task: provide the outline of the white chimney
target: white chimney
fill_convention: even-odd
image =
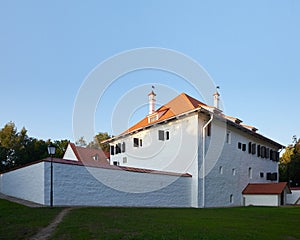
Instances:
[[[213,94],[214,98],[214,107],[217,109],[219,109],[219,98],[220,94],[218,92],[219,86],[216,87],[216,92]]]
[[[154,113],[155,111],[155,104],[156,100],[155,97],[156,95],[153,91],[153,90],[148,94],[149,98],[149,115]]]

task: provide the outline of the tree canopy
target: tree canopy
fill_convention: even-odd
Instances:
[[[0,172],[4,171],[29,163],[42,159],[49,157],[47,146],[51,143],[56,147],[56,152],[54,157],[58,158],[62,158],[65,152],[70,141],[66,139],[62,140],[58,140],[52,141],[50,139],[46,140],[38,139],[31,137],[27,136],[27,131],[24,126],[19,132],[18,130],[13,122],[8,122],[0,131]],[[101,149],[106,152],[109,152],[109,144],[102,143],[102,141],[110,138],[111,136],[106,132],[100,132],[94,136],[94,140],[87,144],[87,143],[82,136],[77,142],[76,140],[76,145],[93,148]]]
[[[294,142],[294,144],[290,144],[285,150],[285,151],[280,159],[279,171],[280,177],[280,181],[285,181],[289,182],[291,187],[293,187],[300,186],[300,139],[299,139]]]

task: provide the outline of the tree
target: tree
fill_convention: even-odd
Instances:
[[[100,132],[94,137],[94,141],[92,141],[89,145],[90,147],[95,148],[101,148],[103,151],[108,152],[109,152],[109,148],[110,148],[108,143],[102,143],[103,141],[111,138],[113,136],[111,136],[106,132]]]
[[[280,159],[279,171],[280,181],[286,181],[290,183],[290,186],[300,186],[300,139],[293,142],[295,143],[288,146]]]
[[[70,142],[69,140],[65,139],[66,140],[62,140],[58,141],[59,140],[54,141],[54,146],[55,144],[56,150],[55,157],[60,158],[62,158],[66,150],[68,145]]]
[[[80,139],[78,139],[75,143],[76,145],[82,147],[86,147],[87,145],[86,140],[85,142],[84,137],[80,137]]]

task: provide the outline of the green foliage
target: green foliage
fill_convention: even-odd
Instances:
[[[109,152],[109,148],[110,148],[108,143],[103,143],[103,141],[108,139],[112,137],[113,136],[111,136],[106,132],[99,132],[94,138],[94,140],[87,145],[87,147],[100,149],[100,147],[103,151],[108,152]]]
[[[300,186],[300,138],[297,142],[296,140],[293,146],[292,144],[288,146],[280,159],[279,171],[280,177],[280,181],[286,181],[290,183],[290,186],[294,187],[296,186]]]
[[[27,131],[24,127],[18,132],[17,128],[13,122],[8,122],[0,131],[0,172],[3,171],[32,162],[48,157],[48,152],[47,148],[51,141],[49,140],[45,141],[36,139],[28,136]],[[55,157],[62,158],[67,146],[69,142],[68,140],[63,140],[59,141],[55,141],[54,144],[57,148],[56,152]]]

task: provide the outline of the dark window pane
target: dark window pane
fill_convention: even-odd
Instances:
[[[241,149],[242,147],[242,143],[240,142],[238,142],[238,149]]]
[[[242,147],[242,151],[246,151],[246,144],[243,144]]]
[[[260,157],[261,155],[261,146],[259,145],[257,145],[257,156]]]
[[[139,139],[137,138],[133,138],[133,146],[135,147],[139,147]]]
[[[125,142],[123,142],[122,145],[122,153],[124,153],[126,149],[125,148]]]
[[[248,144],[248,153],[251,154],[252,152],[252,143],[250,141]]]
[[[114,150],[115,152],[114,147],[114,146],[110,146],[110,154],[113,155],[115,154]]]
[[[163,130],[159,130],[158,133],[158,139],[162,141],[164,141],[164,131]]]
[[[169,131],[166,131],[166,140],[169,140]]]
[[[254,142],[252,145],[252,153],[253,155],[256,154],[256,144]]]
[[[141,148],[142,146],[142,139],[140,139],[139,141],[140,143]]]

